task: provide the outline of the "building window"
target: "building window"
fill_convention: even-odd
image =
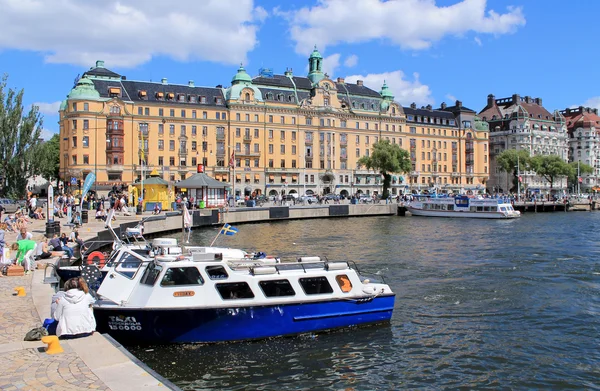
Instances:
[[[273,123],[273,116],[271,115],[269,115],[269,122],[268,120],[269,123]]]
[[[72,146],[73,148],[77,148],[77,138],[78,137],[74,136],[72,138]]]
[[[196,141],[192,141],[191,146],[192,151],[196,151],[197,149],[197,143]]]
[[[182,136],[186,136],[186,127],[185,125],[181,125],[180,131],[180,135]]]
[[[72,120],[72,130],[77,130],[77,120]]]
[[[207,112],[205,111],[203,111],[202,115],[202,119],[207,119]]]
[[[147,106],[144,111],[144,114],[147,116],[151,115],[150,114],[150,110]]]
[[[220,112],[216,112],[215,115],[217,120],[220,120]]]
[[[268,138],[271,139],[273,138],[273,131],[274,130],[270,129],[268,131]]]
[[[164,116],[164,110],[163,108],[159,108],[159,116]]]
[[[285,159],[281,159],[280,163],[280,167],[283,168],[285,168]]]
[[[73,165],[77,165],[77,157],[76,155],[72,155],[72,163]]]
[[[306,117],[305,121],[306,123],[306,125],[312,125],[312,118],[310,117]]]
[[[169,127],[169,133],[170,135],[174,135],[175,133],[175,126],[174,124],[170,124]]]
[[[285,145],[282,144],[280,147],[280,153],[285,154]]]
[[[324,98],[324,106],[329,106],[329,98]]]
[[[164,140],[158,140],[158,149],[160,150],[164,150]]]
[[[275,167],[274,166],[274,162],[273,159],[269,159],[268,163],[268,167],[271,168]]]
[[[89,155],[83,155],[83,164],[85,165],[89,164]]]
[[[89,120],[85,119],[83,121],[83,128],[84,130],[88,130],[89,128]]]
[[[175,159],[172,155],[170,158],[169,156],[169,160],[170,166],[174,166],[175,164]]]
[[[269,154],[273,154],[274,148],[273,149],[273,144],[269,144],[268,148]]]
[[[295,126],[296,122],[296,117],[292,117],[291,120],[292,120],[292,124],[294,124]]]
[[[181,112],[181,117],[184,118],[186,117],[186,111],[182,109]]]
[[[82,143],[82,145],[84,148],[88,148],[89,146],[89,136],[83,136]]]
[[[259,115],[255,114],[254,117],[254,122],[259,122]]]
[[[175,151],[175,141],[173,140],[169,140],[169,150],[173,151],[174,149]]]
[[[197,134],[197,128],[194,124],[193,126],[192,124],[191,131],[192,136],[196,136]]]
[[[163,166],[164,164],[163,156],[159,156],[158,159],[158,164],[159,166]]]
[[[175,116],[175,109],[170,109],[170,116],[173,117]]]
[[[205,137],[207,136],[208,130],[207,126],[203,126],[202,131],[202,136]]]

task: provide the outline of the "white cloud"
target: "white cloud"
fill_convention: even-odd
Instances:
[[[586,100],[582,105],[584,107],[596,108],[600,110],[600,96],[596,96],[598,97],[593,97]],[[579,107],[578,105],[576,106],[571,106],[571,108],[575,108]]]
[[[42,128],[40,136],[42,139],[46,141],[51,139],[54,135],[58,133],[58,132],[45,128]]]
[[[449,35],[460,36],[470,32],[499,35],[513,32],[526,23],[521,7],[507,7],[506,13],[500,14],[493,10],[487,10],[487,0],[464,0],[451,6],[437,6],[434,0],[364,0],[358,1],[336,0],[319,0],[317,5],[286,13],[278,12],[289,21],[292,39],[296,42],[296,52],[301,53],[309,53],[315,43],[322,49],[340,43],[356,43],[384,39],[404,49],[420,50],[428,48],[435,42]]]
[[[358,56],[353,54],[346,58],[344,62],[344,65],[349,68],[356,66],[358,62]]]
[[[262,7],[253,8],[253,0],[229,0],[207,1],[181,0],[173,2],[158,0],[90,0],[86,1],[70,0],[0,0],[0,25],[4,27],[0,38],[0,49],[28,50],[43,53],[46,61],[52,63],[65,63],[90,66],[98,59],[105,60],[108,67],[132,67],[148,61],[155,56],[166,56],[179,61],[204,60],[232,64],[245,63],[247,53],[253,49],[257,43],[258,24],[269,15]]]
[[[55,116],[58,115],[58,111],[60,107],[61,103],[61,101],[57,101],[55,102],[49,103],[43,102],[39,102],[33,103],[33,105],[38,107],[40,113],[44,114],[45,115],[51,115]]]
[[[340,57],[341,57],[339,53],[335,53],[329,56],[328,56],[323,59],[323,72],[328,74],[330,78],[334,78],[335,70],[339,67],[340,63]]]
[[[474,39],[475,43],[479,46],[482,46],[483,45],[481,39],[478,37],[474,37]]]
[[[456,103],[457,98],[454,95],[450,94],[446,94],[446,97],[448,100],[449,105],[452,105],[455,101]]]
[[[386,72],[377,74],[357,75],[353,75],[345,77],[345,81],[354,83],[358,80],[362,80],[366,86],[378,92],[385,81],[398,102],[405,106],[409,105],[414,102],[420,105],[431,104],[433,105],[434,103],[429,86],[421,84],[418,73],[413,73],[414,81],[405,80],[405,74],[400,70],[390,72]]]

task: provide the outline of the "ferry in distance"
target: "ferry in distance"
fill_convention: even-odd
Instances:
[[[520,212],[515,210],[510,202],[507,198],[476,198],[472,196],[460,195],[452,197],[442,196],[416,195],[412,201],[407,205],[407,209],[413,216],[440,217],[477,218],[492,219],[508,219],[517,218],[521,216]]]

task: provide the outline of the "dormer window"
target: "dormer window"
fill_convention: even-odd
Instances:
[[[362,102],[360,106],[361,108],[362,109],[364,110],[365,108],[365,104],[363,103]]]
[[[166,94],[168,95],[166,96],[167,100],[174,100],[175,95],[173,95],[175,94],[170,92]]]
[[[293,103],[295,99],[293,95],[288,95],[288,101]]]
[[[357,104],[354,100],[352,103],[352,107],[356,109],[357,108]]]
[[[202,104],[206,104],[206,97],[204,96],[200,96],[200,103]]]
[[[392,107],[392,114],[395,115],[396,113],[396,108],[394,107]]]
[[[189,99],[188,97],[190,103],[196,103],[197,101],[197,97],[194,95],[189,95]]]
[[[178,94],[178,99],[177,97],[178,102],[185,102],[185,95],[183,94]]]
[[[273,100],[273,95],[270,91],[268,94],[267,92],[266,98],[269,100]]]
[[[245,93],[245,99],[243,99],[247,102],[251,101],[250,100],[250,93],[246,92],[248,93]]]
[[[109,87],[109,96],[112,97],[120,97],[121,95],[121,89],[118,87]]]
[[[157,92],[155,95],[156,99],[159,100],[164,100],[164,93],[162,92]]]
[[[277,100],[282,102],[283,100],[283,94],[278,94],[277,96]]]
[[[144,90],[140,90],[138,93],[139,97],[143,100],[147,100],[147,92]]]
[[[222,99],[220,97],[216,97],[215,99],[215,103],[218,105],[222,105]]]

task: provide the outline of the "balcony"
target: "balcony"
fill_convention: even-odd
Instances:
[[[252,140],[252,136],[248,135],[244,135],[243,140],[245,142],[251,142]]]
[[[106,169],[109,172],[123,172],[124,170],[124,166],[122,165],[111,164],[107,164]]]
[[[347,140],[340,140],[340,145],[343,146],[347,146]]]
[[[256,152],[257,151],[249,151],[245,150],[247,151],[237,151],[235,152],[236,156],[243,157],[260,157],[260,151]]]
[[[180,157],[186,157],[188,154],[187,150],[179,150],[178,153]]]
[[[312,146],[313,142],[313,139],[311,138],[305,138],[305,144],[311,144]]]
[[[224,141],[226,137],[225,138],[225,134],[217,134],[216,136],[216,140],[220,141]]]
[[[340,156],[340,160],[347,160],[347,155],[345,154],[341,154]]]
[[[410,174],[411,177],[418,177],[420,174],[420,172],[418,171],[411,171]]]
[[[139,131],[138,134],[138,138],[141,139],[147,139],[149,136],[149,131],[147,130],[143,131]]]
[[[435,171],[433,171],[432,173],[431,171],[431,176],[434,177],[439,177],[439,172]]]
[[[265,169],[267,173],[299,173],[301,169],[297,168],[279,168],[269,167]]]
[[[460,177],[460,173],[458,172],[452,172],[451,175],[451,177]]]

